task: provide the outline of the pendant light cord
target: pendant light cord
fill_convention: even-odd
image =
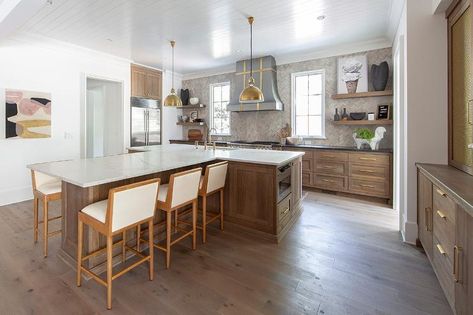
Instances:
[[[253,77],[252,66],[252,28],[253,22],[251,19],[250,26],[250,75],[251,79]]]
[[[172,51],[172,89],[174,89],[174,48],[175,42],[173,41],[171,41]]]

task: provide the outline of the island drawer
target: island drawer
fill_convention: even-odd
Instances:
[[[455,215],[456,205],[454,201],[441,189],[434,185],[433,188],[433,201],[434,215],[438,211],[445,215],[448,220],[454,225],[455,223]]]
[[[280,202],[279,202],[277,206],[278,220],[280,224],[284,225],[288,222],[288,218],[290,218],[291,214],[291,195],[289,195]]]
[[[318,163],[319,160],[337,161],[341,161],[343,162],[348,160],[348,152],[341,152],[333,150],[319,150],[315,151],[315,157]]]
[[[342,191],[346,190],[346,177],[331,176],[325,175],[315,174],[314,177],[314,186],[321,189],[333,190]]]
[[[433,192],[433,232],[434,236],[438,241],[442,243],[445,251],[449,257],[453,257],[453,248],[455,244],[455,225],[456,217],[455,205],[451,199],[441,190],[434,185]]]
[[[385,180],[361,179],[362,178],[351,177],[349,181],[349,191],[352,192],[376,196],[385,197],[389,195],[389,182]]]
[[[365,163],[367,163],[371,165],[375,164],[380,165],[378,164],[385,165],[389,165],[389,156],[385,154],[374,154],[366,153],[350,152],[349,154],[349,158],[350,162]]]
[[[334,162],[322,161],[318,161],[315,166],[315,171],[320,174],[335,175],[346,175],[347,172],[346,167],[346,163],[344,162]]]
[[[389,177],[389,166],[379,165],[366,165],[354,163],[350,163],[350,176],[364,177],[373,178],[384,179],[388,179]]]

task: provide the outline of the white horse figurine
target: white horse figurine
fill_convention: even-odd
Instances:
[[[385,132],[386,134],[386,129],[383,127],[377,127],[375,130],[375,137],[370,140],[362,139],[356,137],[356,133],[353,133],[353,137],[355,141],[358,150],[362,148],[363,144],[368,144],[371,148],[373,150],[378,150],[379,148],[379,143],[384,137]]]

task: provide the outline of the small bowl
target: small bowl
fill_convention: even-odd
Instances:
[[[366,115],[366,112],[352,112],[354,113],[350,113],[350,118],[353,120],[361,120],[365,119]]]
[[[189,99],[189,101],[191,105],[197,105],[199,102],[199,98],[195,97],[193,97]]]

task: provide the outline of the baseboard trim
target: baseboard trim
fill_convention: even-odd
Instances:
[[[29,200],[33,198],[32,189],[29,185],[28,187],[25,187],[12,189],[0,191],[0,206],[8,205],[10,204],[19,202]]]
[[[418,233],[418,227],[417,222],[408,221],[404,221],[404,229],[401,229],[401,234],[404,242],[412,245],[416,245],[417,241]]]

